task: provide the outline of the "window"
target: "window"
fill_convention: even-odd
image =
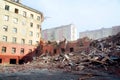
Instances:
[[[12,49],[12,53],[16,53],[16,48],[13,47]]]
[[[70,52],[74,52],[74,48],[72,48],[74,47],[70,48]]]
[[[37,25],[37,29],[40,29],[40,25],[38,23]]]
[[[29,53],[33,52],[32,51],[32,49],[29,49]]]
[[[16,64],[17,62],[17,60],[15,59],[10,59],[10,64]]]
[[[8,10],[9,12],[9,5],[5,5],[5,10]]]
[[[33,23],[31,21],[30,26],[31,27],[33,27]]]
[[[3,36],[2,41],[8,42],[7,41],[7,36]]]
[[[8,26],[4,25],[3,27],[3,31],[8,31]]]
[[[22,29],[21,32],[21,34],[25,36],[26,34],[26,29]]]
[[[26,23],[26,21],[22,21],[22,25],[25,25]]]
[[[63,48],[61,48],[61,52],[64,53],[65,51],[65,49]]]
[[[15,23],[18,23],[18,18],[13,18],[13,22]]]
[[[2,63],[2,59],[0,59],[0,63]]]
[[[19,11],[16,7],[15,9],[15,13],[18,14]]]
[[[34,15],[32,14],[30,14],[30,16],[33,20]]]
[[[16,43],[17,39],[16,37],[13,37],[12,40],[13,43]]]
[[[32,45],[32,40],[29,40],[29,44]]]
[[[26,17],[27,14],[24,10],[23,13],[23,17]]]
[[[25,44],[25,39],[21,39],[21,44]]]
[[[39,44],[39,41],[36,41],[36,44]]]
[[[2,47],[2,53],[6,53],[6,47]]]
[[[38,33],[36,35],[39,39],[39,33]]]
[[[83,42],[81,40],[79,44],[80,47],[84,46]]]
[[[57,52],[56,48],[55,50],[54,48],[54,54],[58,53]]]
[[[4,18],[5,21],[8,21],[9,20],[9,16],[7,15],[5,15]]]
[[[30,36],[33,36],[33,32],[31,30],[29,33]]]
[[[37,16],[37,20],[40,20],[40,16]]]
[[[42,29],[40,26],[40,31],[41,33]]]
[[[24,53],[24,48],[21,48],[20,53]]]
[[[17,33],[17,28],[13,28],[13,33]]]

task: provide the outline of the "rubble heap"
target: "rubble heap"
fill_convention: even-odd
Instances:
[[[84,51],[77,53],[73,52],[69,53],[61,53],[54,56],[50,56],[42,54],[41,56],[37,57],[37,59],[33,60],[33,61],[26,64],[21,65],[17,65],[10,67],[0,66],[0,72],[5,72],[9,73],[13,72],[31,70],[35,69],[39,69],[43,68],[59,70],[59,69],[65,71],[69,71],[71,72],[76,71],[91,70],[95,70],[110,71],[116,73],[120,76],[120,44],[120,33],[119,33],[116,35],[110,36],[106,38],[98,40],[95,40],[90,43],[89,50],[87,51],[84,50]]]

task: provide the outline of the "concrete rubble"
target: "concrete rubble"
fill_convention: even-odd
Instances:
[[[84,51],[76,53],[75,52],[67,53],[62,53],[52,56],[45,55],[43,54],[31,62],[26,63],[22,65],[0,65],[0,72],[5,73],[26,72],[29,71],[36,69],[43,69],[45,68],[49,70],[61,70],[65,72],[70,72],[74,74],[81,75],[78,80],[92,80],[97,78],[95,77],[100,77],[96,80],[111,80],[113,79],[100,78],[102,77],[106,75],[107,76],[114,76],[112,75],[119,77],[115,80],[120,79],[120,33],[119,33],[116,35],[110,36],[106,38],[98,40],[94,40],[90,43],[89,50],[87,51],[84,50]]]

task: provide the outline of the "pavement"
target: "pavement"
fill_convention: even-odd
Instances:
[[[92,73],[91,70],[86,70],[82,71],[78,72],[80,71],[67,72],[60,70],[56,70],[40,69],[35,69],[33,70],[26,70],[13,73],[0,73],[0,80],[120,80],[120,77],[114,75],[109,73],[110,74],[103,72],[99,72],[96,70],[92,70]]]
[[[0,73],[0,80],[78,80],[79,76],[80,75],[74,75],[71,73],[59,71],[50,70],[44,69],[39,70],[35,69],[37,70],[25,71],[13,73],[8,73],[10,74],[4,73]]]

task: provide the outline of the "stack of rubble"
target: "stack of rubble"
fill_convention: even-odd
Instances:
[[[62,68],[68,70],[66,69],[73,70],[83,70],[81,69],[92,67],[92,68],[95,67],[104,67],[106,71],[110,66],[113,66],[114,64],[114,67],[119,67],[120,63],[120,33],[117,33],[119,34],[112,36],[108,36],[110,37],[99,40],[95,40],[92,42],[91,43],[89,48],[89,52],[86,53],[86,51],[84,51],[80,53],[73,53],[65,54],[61,54],[58,56],[51,59],[52,61],[53,59],[52,63],[58,64],[57,65],[58,68]],[[55,66],[56,68],[56,65]]]
[[[106,62],[110,64],[111,63],[112,64],[117,62],[117,64],[119,64],[120,58],[120,33],[118,33],[118,34],[113,36],[109,36],[109,37],[104,39],[98,40],[93,41],[90,45],[90,50],[89,55],[90,61],[91,59],[103,64],[106,64]]]
[[[105,70],[108,70],[109,67],[114,65],[114,67],[116,67],[120,69],[119,67],[120,63],[120,33],[116,34],[118,35],[111,36],[107,38],[99,40],[95,40],[90,44],[89,51],[83,51],[79,53],[73,53],[75,52],[69,53],[64,53],[58,54],[54,56],[42,55],[36,59],[29,63],[22,65],[17,66],[17,65],[11,68],[12,67],[7,68],[9,67],[4,67],[0,66],[0,71],[4,72],[5,71],[14,72],[28,70],[45,68],[52,69],[62,69],[66,71],[79,71],[90,68],[94,69],[102,67],[104,67]]]

